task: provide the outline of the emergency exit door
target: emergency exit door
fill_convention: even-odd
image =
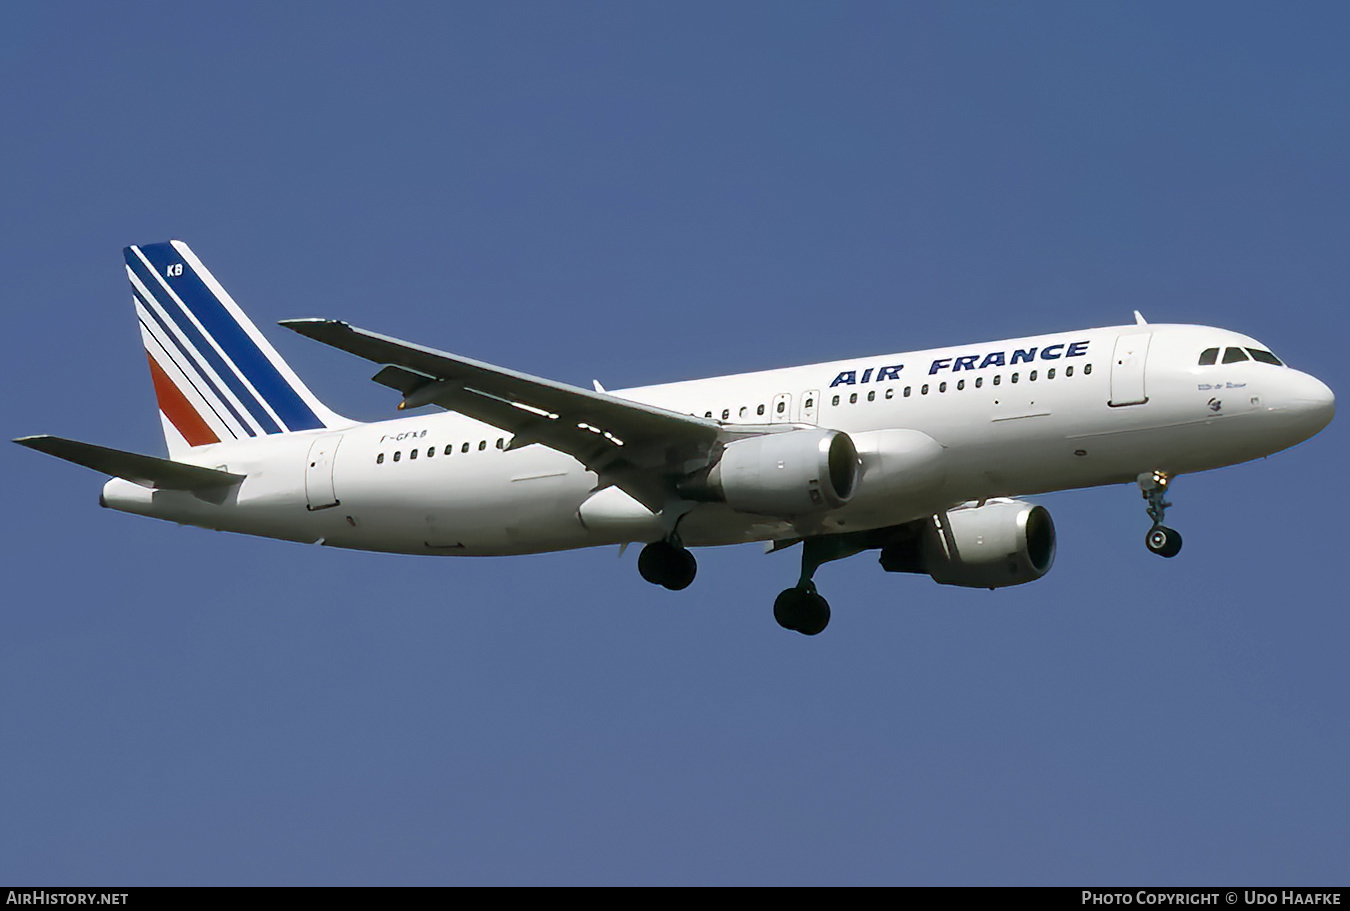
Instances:
[[[306,462],[305,477],[305,489],[308,509],[312,511],[340,505],[335,493],[334,478],[335,455],[341,439],[341,434],[329,434],[317,438],[311,445]]]

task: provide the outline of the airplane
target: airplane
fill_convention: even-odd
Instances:
[[[373,380],[400,393],[399,410],[441,409],[368,424],[343,418],[318,400],[185,243],[174,241],[124,248],[125,261],[169,456],[158,458],[47,435],[21,437],[14,442],[111,475],[98,500],[104,507],[200,527],[344,548],[426,555],[516,555],[606,545],[642,544],[637,569],[646,581],[676,592],[692,584],[698,567],[690,548],[761,541],[770,552],[801,544],[799,579],[775,598],[773,617],[786,630],[814,636],[827,627],[831,610],[812,580],[821,564],[875,549],[885,571],[926,574],[940,584],[994,589],[1039,580],[1053,565],[1057,538],[1049,511],[1022,498],[1048,492],[1113,484],[1138,484],[1150,519],[1145,546],[1165,558],[1178,555],[1182,537],[1163,523],[1173,478],[1267,456],[1315,436],[1334,416],[1334,393],[1315,377],[1288,367],[1262,343],[1234,331],[1195,325],[1133,324],[886,355],[613,391],[572,386],[399,340],[331,319],[286,319],[281,326],[380,365]]]

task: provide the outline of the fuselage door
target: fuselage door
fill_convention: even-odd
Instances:
[[[779,393],[773,397],[771,405],[771,412],[770,419],[771,423],[788,422],[791,420],[791,394],[785,393]]]
[[[339,501],[335,494],[334,479],[335,454],[342,437],[342,434],[326,434],[315,439],[308,452],[305,471],[305,489],[308,509],[312,511],[339,505]]]
[[[1111,396],[1109,404],[1114,407],[1141,404],[1148,401],[1145,386],[1145,370],[1151,332],[1123,334],[1117,337],[1111,368]]]
[[[818,423],[818,406],[819,394],[818,390],[809,390],[802,392],[800,422],[814,424]]]

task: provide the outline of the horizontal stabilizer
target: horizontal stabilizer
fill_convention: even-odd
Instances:
[[[245,479],[242,475],[114,449],[48,435],[38,435],[14,439],[17,444],[150,488],[197,491],[236,484]]]

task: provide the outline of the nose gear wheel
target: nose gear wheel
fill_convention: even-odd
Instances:
[[[1146,545],[1150,551],[1161,556],[1169,558],[1176,556],[1182,547],[1182,537],[1176,530],[1160,525],[1156,525],[1151,528],[1146,537]]]
[[[1146,537],[1146,546],[1151,552],[1167,558],[1175,557],[1182,548],[1182,538],[1179,532],[1162,524],[1165,516],[1166,509],[1172,505],[1164,499],[1172,477],[1167,472],[1157,470],[1138,475],[1137,482],[1148,505],[1146,511],[1153,523]]]

